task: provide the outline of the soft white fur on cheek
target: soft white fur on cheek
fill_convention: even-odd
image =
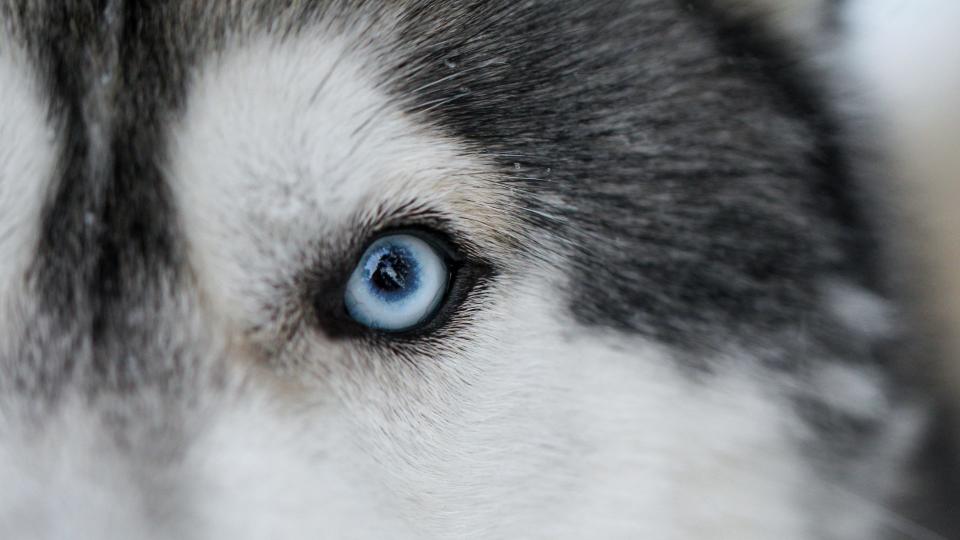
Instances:
[[[545,283],[498,294],[470,328],[470,343],[458,352],[417,359],[418,369],[403,370],[390,356],[368,360],[380,373],[335,373],[329,382],[349,421],[338,425],[370,461],[368,479],[392,494],[384,515],[395,513],[424,532],[444,537],[502,537],[553,538],[604,537],[701,538],[711,536],[745,538],[807,538],[802,508],[811,473],[798,456],[789,437],[793,417],[784,403],[762,391],[763,381],[744,371],[730,370],[700,384],[678,370],[670,353],[642,340],[599,334],[558,318],[555,291]]]
[[[19,317],[11,317],[5,312],[10,308],[11,296],[24,290],[23,273],[34,252],[39,228],[39,216],[45,193],[51,181],[56,161],[57,144],[53,129],[47,122],[48,114],[46,105],[41,101],[34,79],[35,75],[28,66],[25,55],[12,44],[5,43],[0,37],[0,145],[0,325],[15,323]]]
[[[547,300],[553,291],[548,287],[531,295],[511,296],[506,317],[483,346],[472,352],[470,361],[486,363],[485,374],[470,386],[476,409],[465,411],[464,428],[458,436],[470,446],[502,449],[496,465],[514,473],[506,489],[524,486],[521,493],[500,493],[494,500],[511,500],[517,505],[543,505],[515,518],[517,530],[536,530],[549,523],[542,537],[650,537],[699,538],[712,535],[742,538],[803,538],[803,526],[796,511],[797,496],[804,471],[784,434],[789,417],[779,403],[760,392],[758,382],[745,373],[729,372],[701,385],[682,375],[668,352],[637,338],[605,336],[593,330],[581,330],[556,316],[565,311]],[[489,515],[478,517],[478,523],[494,522],[501,510],[493,506]],[[450,466],[451,475],[463,466]]]
[[[371,477],[371,469],[376,466],[362,447],[357,446],[350,419],[336,406],[328,405],[309,414],[297,413],[278,405],[276,397],[256,391],[247,391],[222,404],[216,422],[191,448],[183,468],[192,479],[197,522],[203,532],[201,538],[263,539],[274,538],[303,539],[323,537],[354,539],[397,538],[419,538],[416,520],[407,522],[401,514],[393,511],[394,502],[379,478]]]
[[[316,384],[306,382],[313,374],[302,373],[305,388],[292,394],[275,393],[258,378],[236,390],[210,414],[213,424],[191,445],[181,470],[189,482],[196,518],[209,538],[311,538],[319,534],[342,538],[620,538],[875,538],[876,514],[870,503],[836,490],[800,454],[799,441],[806,432],[786,398],[794,388],[765,375],[749,357],[717,359],[715,372],[694,376],[679,369],[671,352],[640,339],[582,327],[566,319],[549,272],[537,271],[527,281],[500,284],[466,331],[467,342],[449,341],[444,353],[399,358],[383,350],[341,342],[339,351],[318,339],[308,358],[340,368],[326,370]],[[878,400],[869,380],[853,372],[823,373],[827,380],[856,379],[860,392],[844,392],[843,408],[870,407]]]
[[[902,460],[917,421],[913,411],[891,411],[880,393],[881,379],[830,363],[806,390],[790,377],[766,371],[749,353],[731,350],[729,358],[710,358],[715,373],[695,375],[680,369],[674,353],[643,340],[582,327],[565,318],[566,306],[557,304],[560,280],[542,270],[518,273],[532,277],[497,289],[466,332],[470,343],[438,356],[418,358],[416,369],[396,368],[398,359],[373,356],[366,361],[379,375],[353,374],[349,389],[334,390],[352,421],[359,447],[373,458],[371,480],[384,483],[395,496],[391,509],[440,537],[492,537],[811,538],[876,538],[884,519],[882,504],[899,472],[885,464]],[[863,486],[839,485],[816,469],[802,444],[823,444],[796,415],[794,399],[800,391],[831,394],[825,402],[845,413],[868,418],[888,417],[892,427],[874,451],[879,459],[865,456],[853,465],[867,479]],[[842,393],[826,383],[843,384]]]

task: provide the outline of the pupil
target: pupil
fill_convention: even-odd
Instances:
[[[390,293],[402,291],[406,288],[407,283],[411,269],[408,261],[406,257],[396,251],[391,250],[379,259],[377,266],[370,279],[375,287],[382,291]]]

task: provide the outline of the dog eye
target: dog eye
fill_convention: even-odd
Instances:
[[[444,254],[427,241],[415,234],[395,234],[378,238],[365,251],[347,283],[344,299],[347,312],[358,323],[373,329],[389,332],[400,332],[411,330],[428,322],[435,316],[447,291],[450,278],[450,271]]]

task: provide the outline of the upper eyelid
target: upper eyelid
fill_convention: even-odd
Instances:
[[[455,219],[444,212],[422,204],[410,203],[397,205],[393,210],[381,206],[374,215],[361,218],[354,229],[355,239],[352,260],[358,259],[369,244],[379,237],[406,229],[414,231],[421,230],[440,234],[455,250],[458,258],[486,265],[492,265],[477,242],[472,239],[470,233],[457,225]]]

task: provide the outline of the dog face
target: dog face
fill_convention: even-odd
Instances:
[[[0,49],[0,284],[3,386],[0,423],[0,529],[5,537],[377,538],[468,537],[874,538],[891,530],[881,509],[891,502],[923,425],[924,410],[885,363],[897,329],[889,306],[872,288],[876,278],[870,232],[849,198],[848,169],[828,110],[760,33],[743,34],[713,6],[639,0],[619,2],[174,2],[154,5],[59,3],[6,6]]]

